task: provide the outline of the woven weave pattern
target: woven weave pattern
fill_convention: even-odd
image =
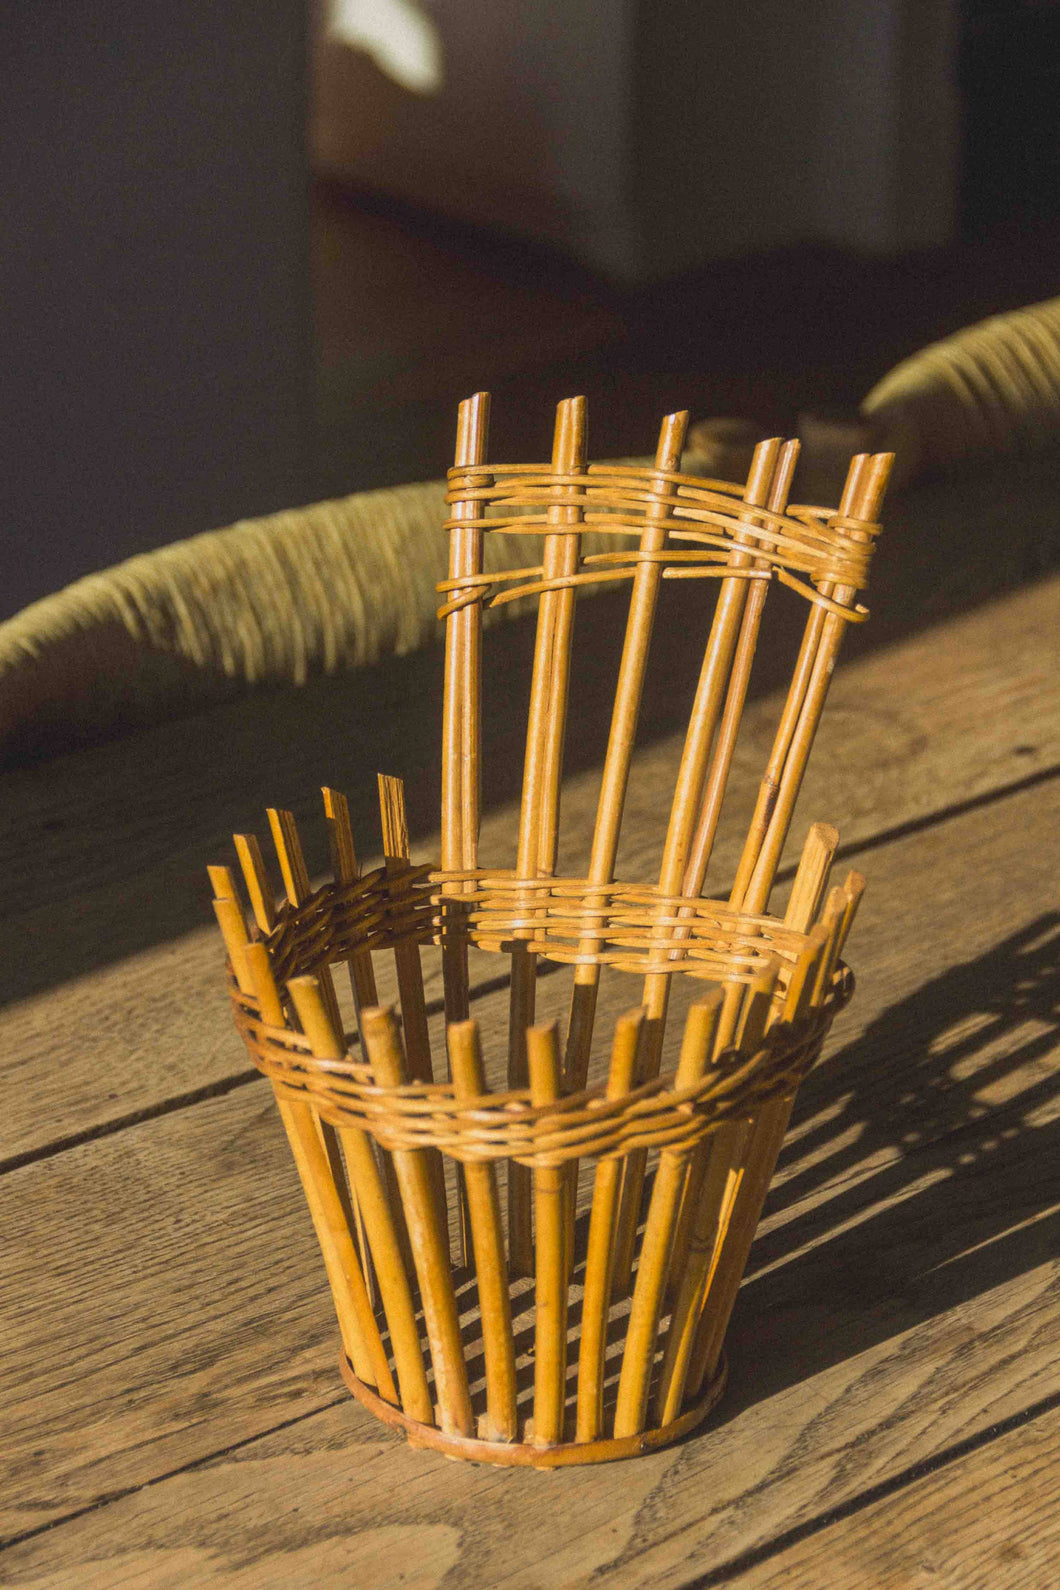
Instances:
[[[723,901],[694,897],[666,897],[650,886],[618,883],[603,887],[568,878],[522,879],[506,872],[446,873],[423,865],[395,875],[379,868],[347,884],[327,884],[307,897],[298,912],[282,911],[268,947],[276,976],[281,983],[357,953],[386,950],[406,940],[441,943],[458,935],[480,948],[506,954],[517,939],[523,949],[559,963],[608,965],[632,974],[684,972],[713,981],[751,981],[775,954],[793,963],[805,946],[805,935],[791,931],[772,917],[743,915]],[[462,886],[458,901],[441,891],[452,882]]]
[[[618,1099],[607,1099],[603,1083],[535,1109],[528,1090],[488,1094],[468,1106],[457,1100],[451,1083],[408,1084],[398,1091],[377,1086],[368,1063],[314,1061],[307,1044],[289,1032],[264,1026],[256,1009],[232,989],[237,1026],[262,1072],[295,1099],[308,1099],[331,1126],[365,1128],[386,1151],[437,1149],[466,1164],[514,1160],[529,1167],[568,1164],[579,1159],[623,1155],[634,1149],[693,1148],[727,1122],[745,1119],[769,1100],[791,1093],[814,1062],[837,1009],[847,1002],[853,990],[853,977],[844,966],[836,973],[831,996],[799,1023],[774,1026],[764,1047],[749,1055],[733,1049],[717,1056],[710,1075],[692,1087],[677,1089],[673,1074],[656,1078]]]
[[[664,579],[731,578],[766,581],[774,578],[848,620],[859,621],[868,615],[863,607],[834,601],[819,588],[826,584],[864,588],[878,525],[822,508],[793,506],[785,514],[762,509],[754,515],[754,560],[739,549],[748,545],[748,517],[742,486],[638,466],[589,465],[584,474],[574,475],[542,465],[457,467],[449,472],[448,505],[471,510],[446,520],[447,531],[473,529],[522,536],[556,532],[556,509],[574,510],[580,517],[572,535],[590,531],[597,536],[642,536],[648,524],[682,546],[593,553],[582,557],[577,572],[549,579],[540,565],[440,582],[438,590],[450,598],[438,612],[441,619],[471,603],[487,600],[494,606],[541,592],[633,578],[638,564],[659,562]]]
[[[664,420],[653,465],[594,466],[586,460],[584,402],[561,403],[550,465],[488,465],[485,396],[462,404],[448,500],[449,576],[439,584],[445,628],[440,866],[412,862],[400,779],[379,778],[384,866],[361,873],[343,796],[324,790],[334,880],[314,889],[292,815],[268,813],[285,898],[278,907],[258,840],[236,836],[253,929],[228,868],[212,869],[237,1025],[255,1062],[271,1081],[319,1237],[342,1332],[346,1384],[380,1417],[449,1455],[545,1467],[628,1456],[677,1437],[706,1415],[724,1386],[724,1334],[797,1088],[853,984],[841,958],[864,883],[857,874],[828,890],[838,834],[824,823],[810,827],[783,917],[769,914],[770,896],[841,640],[866,581],[889,459],[855,458],[837,509],[787,507],[797,445],[762,442],[742,488],[679,473],[687,414]],[[657,604],[666,579],[711,580],[698,673],[655,878],[630,882],[615,877],[620,834]],[[600,582],[627,582],[630,601],[588,858],[577,875],[559,872],[560,805],[569,695],[579,682],[573,647],[577,594]],[[484,866],[478,854],[482,689],[496,686],[482,660],[484,608],[537,598],[521,799],[509,866]],[[704,895],[767,597],[778,582],[807,598],[805,625],[732,882],[724,899]],[[508,1021],[483,1044],[471,1003],[470,950],[492,952],[507,970]],[[445,1035],[429,1023],[421,954],[441,955]],[[333,970],[348,968],[361,1054],[345,1031]],[[565,1026],[538,1019],[540,977],[567,1006]],[[379,959],[392,957],[400,1011],[378,1005]],[[523,546],[538,538],[540,562],[486,556],[487,545]],[[515,1321],[532,1295],[533,1354],[523,1354]],[[471,1314],[459,1303],[473,1277]]]

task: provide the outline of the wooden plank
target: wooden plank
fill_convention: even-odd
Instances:
[[[1055,1409],[864,1509],[729,1580],[744,1590],[820,1590],[822,1563],[827,1562],[829,1585],[872,1585],[875,1590],[906,1590],[909,1586],[930,1585],[940,1590],[1020,1590],[1054,1583],[1060,1550],[1060,1509],[1056,1506],[1060,1475],[1060,1413]]]
[[[1027,1369],[1047,1385],[1049,1358],[1057,1350],[1057,1295],[1034,1275],[892,1340],[886,1351],[854,1355],[831,1372],[761,1402],[678,1448],[623,1463],[550,1476],[457,1464],[409,1448],[349,1401],[138,1490],[2,1552],[0,1574],[12,1590],[109,1590],[113,1585],[220,1586],[233,1590],[354,1582],[368,1590],[389,1590],[396,1581],[421,1588],[456,1582],[470,1590],[573,1590],[577,1585],[682,1587],[933,1452],[953,1434],[985,1428],[1013,1388],[1013,1356],[1030,1351]],[[876,1577],[833,1576],[826,1545],[817,1563],[818,1584],[877,1584]],[[1013,1582],[1034,1586],[1050,1582],[1029,1577]]]
[[[316,783],[329,781],[349,787],[357,842],[367,854],[378,843],[374,767],[408,763],[408,743],[429,747],[433,732],[409,703],[436,702],[433,653],[359,675],[364,695],[351,698],[349,681],[319,680],[293,706],[286,695],[258,698],[0,779],[0,897],[6,930],[0,945],[0,985],[10,1003],[0,1018],[0,1069],[9,1103],[0,1122],[0,1161],[232,1077],[246,1066],[225,1011],[218,936],[210,918],[204,863],[228,856],[232,830],[263,829],[265,805],[281,800],[317,815],[307,823],[311,869],[326,867],[327,847]],[[838,821],[846,845],[1032,775],[1060,762],[1060,638],[1054,620],[1060,580],[1053,579],[839,670],[794,826],[793,847],[814,816]],[[666,735],[644,747],[633,766],[619,876],[650,877],[656,870],[666,812],[658,790],[671,787],[679,741]],[[572,865],[587,854],[599,778],[585,698],[574,692],[570,778],[564,788],[564,858]],[[732,777],[736,804],[755,789],[775,702],[751,702]],[[487,857],[508,854],[516,816],[503,782],[488,787],[482,846]],[[430,781],[412,779],[408,790],[418,855],[436,854]],[[487,770],[506,763],[504,735],[517,718],[487,693]],[[518,667],[522,630],[515,624],[490,636],[501,666]],[[713,883],[727,884],[736,855],[737,822],[719,841]],[[588,606],[597,634],[610,610],[604,598]],[[482,979],[504,968],[484,955],[472,977]],[[440,995],[437,968],[427,958],[430,998]],[[212,759],[204,771],[200,750],[208,736]],[[369,732],[377,753],[366,759],[363,745]]]
[[[0,1532],[24,1529],[186,1461],[190,1450],[204,1451],[248,1432],[247,1414],[260,1430],[323,1405],[337,1395],[337,1329],[310,1221],[270,1092],[264,1086],[207,1102],[11,1173],[0,1180],[0,1200],[5,1210],[0,1382],[8,1479],[0,1509]]]
[[[1060,1183],[1055,1101],[1060,1091],[1055,1017],[1055,879],[1040,865],[1054,826],[1053,791],[1045,786],[879,849],[859,931],[872,1042],[865,1062],[833,1072],[794,1134],[787,1176],[802,1198],[775,1214],[733,1323],[733,1383],[718,1425],[676,1451],[554,1480],[466,1468],[410,1452],[346,1402],[333,1414],[266,1438],[312,1461],[288,1463],[282,1529],[263,1500],[248,1526],[256,1554],[292,1549],[328,1502],[335,1464],[345,1532],[379,1525],[371,1484],[349,1487],[351,1462],[366,1456],[386,1498],[386,1523],[457,1524],[469,1586],[520,1560],[514,1544],[546,1533],[559,1584],[608,1563],[616,1584],[677,1585],[1060,1388],[1060,1274],[1055,1263]],[[340,1397],[331,1311],[312,1237],[269,1099],[253,1088],[160,1118],[7,1175],[0,1184],[6,1238],[0,1281],[6,1405],[4,1527],[17,1532],[51,1522],[204,1459]],[[72,1570],[71,1582],[87,1583],[79,1531],[97,1526],[75,1520],[26,1545],[29,1575]],[[1039,992],[999,1035],[995,995],[1019,971]],[[133,1520],[157,1518],[167,1487],[194,1485],[184,1474],[119,1503]],[[847,1102],[859,1085],[882,1106],[872,1127]],[[935,1111],[919,1142],[903,1141],[920,1097]],[[991,965],[992,945],[1031,926],[1037,936]],[[923,885],[933,866],[940,877],[937,899],[923,903]],[[215,1552],[227,1526],[218,1524],[202,1549]],[[256,1459],[258,1443],[219,1465]],[[937,980],[932,999],[917,996],[926,976]],[[874,1078],[888,1067],[886,1108]],[[867,1172],[860,1174],[856,1143],[864,1136]],[[125,1538],[112,1517],[114,1552]]]

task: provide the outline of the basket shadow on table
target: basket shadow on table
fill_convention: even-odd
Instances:
[[[952,968],[883,1012],[856,1041],[834,1053],[804,1085],[729,1333],[731,1386],[717,1417],[722,1419],[1053,1260],[1060,1247],[1060,1065],[1048,1063],[1060,1040],[1060,911],[1038,916],[983,955]]]
[[[1053,1058],[1060,1042],[1060,917],[1060,911],[1040,914],[988,951],[932,979],[881,1013],[856,1040],[838,1049],[804,1083],[728,1338],[730,1388],[705,1429],[724,1423],[746,1409],[1050,1261],[1060,1249],[1060,1069]],[[532,1411],[535,1283],[527,1278],[513,1290],[513,1321],[520,1408]],[[484,1395],[482,1341],[473,1271],[457,1271],[455,1279],[476,1410]],[[626,1296],[612,1304],[604,1388],[605,1417],[613,1416],[629,1303]],[[579,1217],[569,1327],[579,1330],[588,1209]],[[572,1410],[577,1353],[571,1352],[567,1375],[568,1413]]]

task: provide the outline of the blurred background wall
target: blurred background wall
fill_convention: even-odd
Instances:
[[[289,0],[14,0],[0,8],[0,147],[3,285],[0,289],[0,611],[2,615],[90,570],[188,533],[305,498],[309,482],[312,350],[306,149],[306,18]]]
[[[523,0],[435,0],[430,9],[443,45],[444,81],[436,95],[403,93],[339,37],[317,29],[312,147],[317,168],[480,223],[498,224],[560,245],[615,278],[641,280],[740,252],[808,241],[893,250],[942,242],[952,234],[957,196],[957,0],[763,0],[705,5],[699,0],[568,0],[563,6],[529,5]]]
[[[445,467],[455,401],[479,384],[495,387],[498,446],[538,447],[513,418],[577,389],[594,398],[594,451],[637,450],[661,406],[750,411],[779,426],[805,400],[855,402],[896,357],[980,315],[1056,291],[1055,248],[1060,201],[1060,4],[1053,0],[608,0],[341,0],[280,0],[15,0],[0,12],[0,124],[3,134],[1,616],[88,571],[187,533],[319,496],[432,475]],[[435,44],[433,81],[403,82],[398,42],[418,20]]]

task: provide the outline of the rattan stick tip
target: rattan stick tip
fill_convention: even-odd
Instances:
[[[642,1035],[646,1029],[646,1012],[644,1007],[635,1007],[619,1017],[616,1023],[606,1090],[608,1098],[620,1097],[630,1090],[637,1071]]]
[[[407,1081],[407,1066],[401,1040],[399,1023],[392,1006],[368,1007],[362,1013],[362,1030],[368,1059],[379,1085],[386,1087],[399,1087]]]
[[[334,1023],[326,1008],[320,980],[311,974],[289,978],[287,987],[304,1033],[310,1042],[314,1055],[324,1059],[341,1059],[346,1052],[342,1034],[335,1029]]]
[[[845,879],[842,887],[847,899],[852,901],[860,898],[866,886],[866,880],[863,874],[853,869]]]
[[[699,1080],[711,1054],[724,997],[721,988],[712,990],[690,1006],[687,1015],[674,1085],[679,1090],[692,1086]]]
[[[488,432],[491,399],[490,392],[480,391],[459,402],[458,411],[456,456],[458,464],[470,460],[479,449],[476,442]]]
[[[782,512],[786,503],[801,450],[801,441],[797,438],[790,438],[783,443],[780,449],[774,481],[774,487],[770,502],[770,507]]]
[[[843,888],[847,903],[842,923],[838,932],[836,953],[837,957],[842,954],[865,890],[866,880],[860,872],[852,871],[844,881]]]
[[[799,932],[806,932],[817,916],[831,866],[839,841],[839,831],[833,824],[815,821],[810,827],[803,848],[785,915],[785,924]]]
[[[231,871],[227,866],[219,865],[208,865],[207,870],[209,879],[216,899],[239,899]]]
[[[680,466],[681,455],[684,448],[690,416],[689,410],[682,410],[666,415],[661,423],[656,455],[656,467],[669,471],[677,471]]]
[[[297,907],[303,903],[309,892],[309,879],[300,837],[293,812],[287,809],[267,808],[267,815],[286,894],[291,905]]]
[[[359,864],[353,839],[347,799],[344,793],[328,786],[322,786],[322,795],[327,826],[332,869],[336,882],[351,882],[359,876]]]
[[[389,862],[397,861],[406,862],[409,857],[409,841],[403,779],[381,773],[377,775],[385,860]]]
[[[259,842],[255,834],[236,834],[233,838],[239,864],[250,899],[256,922],[261,932],[267,934],[271,932],[275,924],[275,897],[269,880]]]
[[[274,977],[267,947],[262,941],[248,943],[245,953],[245,960],[253,991],[257,1000],[262,1020],[269,1025],[280,1027],[286,1026],[282,1004]]]
[[[587,404],[585,396],[574,396],[560,401],[557,406],[553,448],[554,467],[580,468],[584,464],[586,452],[587,422]]]
[[[546,1105],[558,1099],[560,1091],[560,1055],[557,1023],[551,1022],[531,1027],[527,1029],[527,1053],[531,1098],[535,1106]]]
[[[362,1012],[362,1020],[366,1027],[374,1031],[385,1031],[391,1024],[396,1028],[398,1024],[394,1004],[387,1003],[366,1007]]]
[[[483,1094],[486,1090],[478,1023],[472,1019],[448,1023],[446,1030],[450,1069],[450,1074],[457,1097],[465,1099]]]

